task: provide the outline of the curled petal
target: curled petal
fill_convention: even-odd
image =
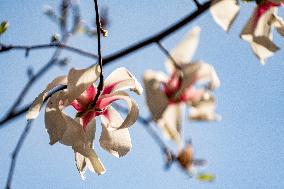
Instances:
[[[117,125],[116,123],[108,124],[110,130],[116,130],[120,129],[127,128],[134,124],[137,119],[139,112],[138,106],[135,101],[130,98],[127,93],[126,93],[122,91],[119,91],[115,92],[111,93],[113,94],[103,95],[101,96],[101,100],[97,103],[98,105],[98,107],[104,107],[101,109],[103,109],[111,104],[113,101],[118,100],[123,100],[127,103],[129,111],[126,118],[125,119],[122,123],[117,122]],[[109,115],[105,117],[108,117],[110,121],[112,115]]]
[[[190,30],[181,42],[171,51],[171,55],[176,62],[177,64],[182,65],[180,64],[185,64],[190,62],[197,48],[199,41],[200,31],[201,31],[200,27],[195,26],[191,31]],[[165,64],[168,69],[172,74],[175,69],[173,62],[172,63],[171,59],[167,59]]]
[[[192,105],[189,117],[191,120],[206,121],[220,121],[222,117],[215,113],[216,104],[215,99],[210,93],[206,93],[202,99],[200,101],[193,104]]]
[[[139,95],[141,95],[143,91],[143,89],[141,85],[136,79],[126,68],[122,67],[121,67],[112,72],[107,78],[104,83],[105,87],[103,93],[104,94],[108,94],[113,92],[118,91],[129,89],[133,91]]]
[[[161,130],[164,135],[169,139],[174,141],[178,144],[181,144],[181,112],[183,108],[183,104],[181,103],[177,104],[169,104],[168,106],[164,112],[161,119],[158,120],[157,124]]]
[[[280,33],[283,37],[284,35],[284,23],[283,19],[276,15],[276,13],[274,14],[273,15],[270,21],[270,25],[276,28],[279,34]]]
[[[276,8],[271,8],[265,12],[258,20],[257,17],[257,9],[256,9],[246,25],[245,26],[241,34],[241,38],[249,42],[255,55],[259,58],[262,64],[264,64],[266,59],[272,56],[279,49],[272,41],[272,27],[270,24],[272,19],[273,19]]]
[[[164,83],[168,82],[166,77],[163,73],[150,70],[149,70],[145,72],[144,77],[144,84],[147,104],[150,111],[154,120],[156,121],[162,117],[162,115],[166,108],[168,104],[168,99],[161,87],[162,82]]]
[[[191,64],[189,64],[183,65],[182,70],[183,78],[181,86],[179,90],[176,94],[176,97],[178,97],[184,93],[187,88],[196,82],[204,82],[208,83],[208,88],[211,90],[219,87],[220,85],[220,81],[216,72],[213,66],[209,64],[205,63],[201,61],[198,61]]]
[[[67,86],[68,92],[68,99],[69,103],[73,102],[76,98],[80,96],[85,90],[99,78],[100,73],[100,69],[98,65],[96,65],[89,68],[80,70],[72,69],[69,71],[68,76],[68,82]]]
[[[92,148],[90,144],[90,138],[91,138],[90,134],[86,134],[84,130],[80,124],[75,120],[68,116],[64,114],[59,106],[60,101],[67,98],[67,91],[61,91],[54,94],[50,99],[46,108],[45,118],[45,122],[46,128],[50,137],[50,144],[53,144],[58,141],[63,144],[68,146],[72,146],[73,150],[79,153],[83,156],[87,158],[86,164],[89,165],[90,169],[95,172],[102,175],[105,171],[105,169],[99,158],[97,156],[95,152]]]
[[[107,111],[108,111],[108,115],[106,116],[102,115],[102,131],[100,139],[100,144],[102,148],[109,152],[116,157],[121,157],[125,155],[130,151],[132,146],[129,132],[127,128],[115,130],[109,128],[113,128],[112,124],[119,125],[123,124],[123,120],[119,113],[113,108],[110,106]]]
[[[228,31],[238,14],[240,9],[239,5],[237,0],[212,0],[210,11],[215,22],[219,25],[226,31]]]
[[[82,179],[84,180],[85,179],[85,175],[84,175],[86,170],[86,166],[88,166],[88,167],[91,171],[94,170],[93,168],[88,165],[92,165],[91,164],[87,162],[90,162],[90,159],[84,156],[77,152],[75,152],[75,159],[77,170],[78,170],[80,174]],[[88,145],[92,148],[93,146],[93,142],[95,134],[96,127],[96,123],[95,121],[91,121],[87,126],[85,129],[85,132],[87,140]]]
[[[44,101],[44,100],[48,94],[48,92],[54,88],[59,85],[66,85],[67,83],[67,77],[65,76],[60,76],[56,78],[50,83],[49,83],[44,91],[38,95],[38,96],[34,101],[29,109],[27,114],[26,117],[28,120],[33,119],[35,119],[38,115],[41,107]]]

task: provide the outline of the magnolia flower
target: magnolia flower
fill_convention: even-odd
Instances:
[[[195,27],[192,31],[188,33],[184,40],[174,49],[171,55],[178,65],[175,65],[169,58],[166,62],[166,65],[169,69],[170,75],[169,77],[161,72],[149,70],[144,74],[144,83],[145,87],[147,104],[154,120],[167,138],[171,139],[180,144],[181,140],[181,114],[184,106],[187,105],[191,107],[190,118],[196,120],[219,120],[220,118],[215,112],[215,102],[213,97],[211,91],[219,86],[220,82],[214,68],[210,65],[201,61],[190,62],[193,55],[198,44],[200,29],[199,27]],[[207,84],[207,86],[201,85],[203,83]]]
[[[272,56],[279,48],[273,43],[272,38],[272,29],[276,28],[279,33],[283,36],[284,34],[284,24],[283,19],[277,16],[277,8],[282,5],[284,5],[284,0],[260,0],[262,1],[257,1],[257,5],[251,17],[245,26],[241,34],[241,38],[249,42],[255,55],[259,58],[260,62],[263,64],[265,63],[265,59]],[[237,0],[213,0],[210,10],[215,21],[227,32],[236,17],[240,9]],[[250,0],[243,0],[246,1],[252,1]]]
[[[138,108],[136,103],[122,90],[130,89],[140,95],[143,89],[132,74],[126,68],[119,68],[112,72],[104,82],[104,87],[93,109],[92,104],[97,93],[97,89],[94,84],[98,79],[100,74],[100,70],[98,66],[94,66],[90,68],[81,70],[71,69],[67,76],[60,76],[53,80],[47,87],[34,101],[28,112],[27,117],[28,120],[35,119],[38,115],[44,100],[50,90],[59,85],[67,85],[67,89],[54,93],[49,100],[45,112],[45,125],[50,138],[50,145],[59,142],[67,146],[71,146],[75,153],[76,166],[83,179],[86,166],[92,171],[102,175],[106,170],[93,148],[93,141],[95,137],[96,125],[95,117],[100,116],[102,125],[102,132],[100,138],[100,146],[114,156],[119,157],[126,155],[131,149],[131,140],[128,128],[136,121],[138,114]],[[126,100],[129,110],[127,117],[124,120],[120,115],[110,104],[117,100]],[[70,105],[74,107],[78,112],[78,117],[74,119],[64,113],[63,110]]]

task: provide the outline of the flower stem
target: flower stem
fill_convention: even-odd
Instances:
[[[103,89],[104,85],[103,68],[102,63],[101,46],[101,34],[100,36],[101,26],[99,13],[98,4],[97,0],[94,0],[96,16],[96,25],[98,36],[97,34],[98,50],[98,63],[100,67],[100,77],[99,84],[97,88],[98,90],[96,95],[92,104],[92,107],[95,107],[99,97]]]

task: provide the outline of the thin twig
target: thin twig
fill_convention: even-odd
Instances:
[[[181,67],[175,60],[170,53],[160,42],[156,42],[156,43],[162,52],[165,53],[165,54],[173,63],[176,68],[180,70],[181,68]]]
[[[120,50],[119,51],[104,58],[103,59],[103,65],[109,64],[111,62],[118,59],[123,57],[138,50],[158,41],[160,41],[168,36],[186,25],[192,21],[205,12],[210,8],[211,0],[209,0],[202,4],[199,9],[198,9],[192,13],[184,17],[184,18],[172,25],[158,33],[136,43]]]
[[[202,6],[201,5],[198,0],[193,0],[194,3],[198,9]]]
[[[98,35],[97,36],[97,40],[98,50],[97,48],[98,54],[98,63],[100,67],[100,78],[99,83],[97,88],[97,92],[93,102],[91,105],[91,108],[94,108],[96,105],[98,99],[104,86],[103,68],[102,62],[101,47],[101,34],[100,36],[101,27],[99,11],[98,4],[97,0],[94,0],[96,16],[96,26]]]
[[[27,51],[44,49],[55,48],[59,48],[70,51],[76,53],[77,53],[90,58],[97,59],[98,57],[98,56],[94,54],[83,50],[75,47],[69,46],[65,44],[61,43],[40,44],[38,45],[9,45],[1,44],[0,42],[0,53],[5,52],[12,50],[23,50]]]
[[[160,41],[192,21],[209,9],[211,2],[212,1],[207,1],[201,5],[199,9],[188,15],[184,18],[162,31],[156,34],[127,47],[123,49],[104,58],[103,59],[103,65],[106,65],[113,61],[128,55],[140,49],[158,41]],[[0,128],[2,128],[5,123],[21,115],[26,112],[31,103],[19,110],[12,113],[10,112],[0,120]]]
[[[8,176],[5,189],[11,189],[11,185],[13,177],[16,164],[18,155],[20,151],[25,139],[26,139],[27,135],[29,132],[31,127],[32,121],[28,121],[24,129],[24,130],[21,135],[14,150],[12,154],[10,167]]]

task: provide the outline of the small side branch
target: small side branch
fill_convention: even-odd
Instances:
[[[98,55],[98,63],[100,67],[100,78],[99,83],[97,88],[98,90],[93,102],[91,106],[92,106],[93,109],[96,105],[98,99],[103,89],[104,85],[103,68],[102,62],[101,47],[101,34],[100,36],[101,27],[99,11],[98,4],[97,0],[94,0],[96,16],[96,25],[98,36],[97,35]]]
[[[193,0],[193,1],[198,9],[202,6],[201,5],[198,0]]]
[[[181,67],[175,60],[171,55],[169,51],[159,42],[156,42],[156,43],[160,49],[173,63],[176,68],[180,70],[181,68]]]
[[[17,160],[18,155],[25,140],[29,132],[31,127],[32,121],[28,121],[24,129],[24,130],[21,135],[13,152],[12,155],[11,159],[12,159],[10,166],[9,172],[7,180],[5,189],[11,189],[11,185],[13,178],[15,168]]]
[[[83,50],[75,47],[69,46],[65,44],[61,43],[52,43],[48,44],[30,45],[32,46],[26,45],[9,45],[1,44],[0,42],[0,53],[1,53],[13,50],[23,50],[27,52],[29,52],[32,50],[48,49],[53,48],[58,48],[70,51],[90,58],[97,59],[98,57],[98,56],[94,54]]]

